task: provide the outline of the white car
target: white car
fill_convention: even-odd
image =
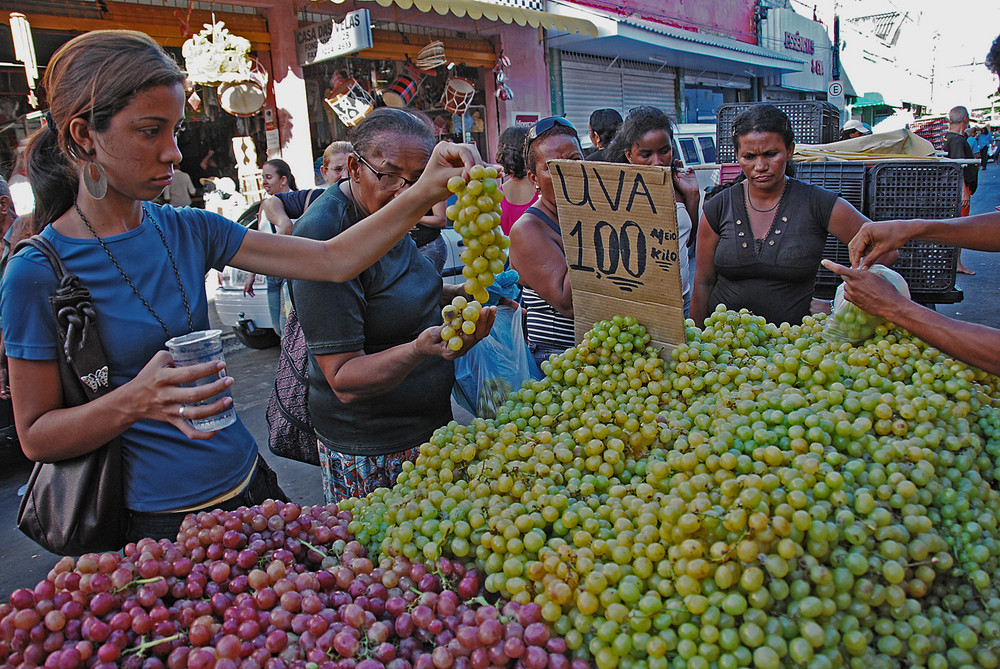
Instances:
[[[243,286],[248,273],[244,271],[227,265],[221,273],[213,271],[209,277],[214,274],[216,283],[213,301],[220,321],[224,325],[232,328],[237,338],[247,347],[259,349],[277,345],[279,338],[273,327],[268,305],[266,277],[262,275],[257,276],[254,283],[254,296],[244,295]]]
[[[218,317],[222,324],[231,328],[239,341],[249,348],[262,349],[277,345],[280,341],[279,334],[275,331],[268,307],[266,277],[262,275],[257,275],[254,284],[254,296],[244,295],[243,286],[248,275],[245,271],[227,265],[221,273],[214,270],[210,271],[206,281],[208,289],[213,296],[213,301]],[[246,209],[237,221],[250,229],[256,229],[258,220],[256,214],[257,210],[256,205]]]
[[[683,162],[684,166],[694,168],[700,189],[703,193],[718,183],[718,176],[719,170],[717,166],[716,124],[678,124],[675,133],[675,141],[677,145],[675,156]],[[711,168],[699,168],[699,166],[714,166]]]
[[[466,278],[462,275],[463,265],[460,255],[464,247],[464,242],[460,234],[456,232],[449,221],[448,226],[442,230],[442,235],[446,243],[447,254],[442,272],[442,276],[445,283],[454,284],[459,284],[464,282]]]

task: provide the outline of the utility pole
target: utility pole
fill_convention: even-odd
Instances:
[[[833,23],[833,31],[832,78],[835,82],[840,79],[840,21],[839,16],[835,12]]]

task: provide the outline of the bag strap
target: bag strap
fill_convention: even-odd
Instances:
[[[29,246],[33,247],[46,256],[52,267],[57,279],[61,284],[65,275],[68,274],[67,268],[55,249],[49,241],[38,233],[30,237],[22,240],[17,244],[12,252],[12,255],[16,254],[22,249]]]
[[[97,330],[95,310],[91,301],[91,293],[80,281],[78,276],[70,272],[50,241],[37,234],[18,243],[14,252],[31,245],[47,258],[59,283],[54,295],[50,296],[57,332],[62,341],[63,356],[58,359],[65,401],[71,406],[81,404],[101,396],[111,390],[107,358]]]

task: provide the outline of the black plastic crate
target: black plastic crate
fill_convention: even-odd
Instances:
[[[937,219],[958,217],[960,213],[963,178],[961,164],[942,161],[901,161],[880,163],[871,166],[868,172],[867,189],[868,193],[866,215],[873,221],[921,218]]]
[[[767,101],[788,114],[794,133],[795,143],[820,144],[836,141],[839,137],[840,123],[840,113],[836,105],[823,101]],[[717,139],[718,163],[735,162],[735,149],[732,142],[732,125],[737,115],[742,111],[759,103],[730,103],[719,106],[717,113]]]
[[[836,193],[859,211],[864,211],[864,191],[866,168],[864,164],[843,162],[812,162],[808,163],[795,163],[796,179],[819,186]],[[831,299],[840,279],[834,273],[821,266],[818,270],[816,284],[816,296],[826,299]],[[848,248],[841,241],[832,235],[828,235],[824,248],[824,257],[845,265],[850,265]]]
[[[820,264],[817,273],[814,296],[821,299],[832,299],[837,287],[841,282],[841,278]],[[828,259],[845,266],[851,266],[848,247],[832,234],[828,234],[823,251],[823,258]]]
[[[956,247],[929,242],[914,240],[907,243],[899,249],[899,258],[892,266],[907,282],[911,294],[923,296],[923,301],[930,301],[935,294],[944,298],[954,292],[958,257],[958,251]],[[817,273],[814,296],[824,299],[831,299],[841,279],[825,268],[820,267]],[[850,266],[850,259],[847,247],[832,235],[828,235],[824,248],[823,257],[845,266]]]
[[[905,278],[912,293],[946,293],[954,290],[958,257],[958,249],[953,246],[915,240],[909,242],[899,249],[899,258],[892,267]]]
[[[944,162],[893,161],[875,164],[867,168],[863,210],[872,221],[918,218],[949,218],[958,216],[960,212],[962,177],[961,164]],[[955,247],[923,241],[910,241],[899,250],[899,258],[893,267],[907,282],[911,293],[925,303],[949,303],[961,299],[961,293],[955,291],[958,252]],[[817,273],[815,296],[826,299],[832,298],[841,279],[821,266]],[[829,234],[824,247],[824,257],[843,265],[850,265],[849,251],[843,243]],[[796,164],[805,179],[806,166],[815,164]],[[864,166],[851,166],[864,170]],[[823,187],[833,190],[832,185]]]
[[[796,179],[824,188],[837,194],[853,206],[860,212],[864,211],[864,189],[866,168],[864,164],[853,162],[795,162]]]

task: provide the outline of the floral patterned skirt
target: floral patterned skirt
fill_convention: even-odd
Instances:
[[[414,448],[387,455],[373,456],[359,456],[342,453],[330,448],[317,439],[317,446],[321,468],[325,500],[328,504],[352,497],[362,497],[380,487],[393,487],[405,461],[415,461],[419,453],[419,447]]]

